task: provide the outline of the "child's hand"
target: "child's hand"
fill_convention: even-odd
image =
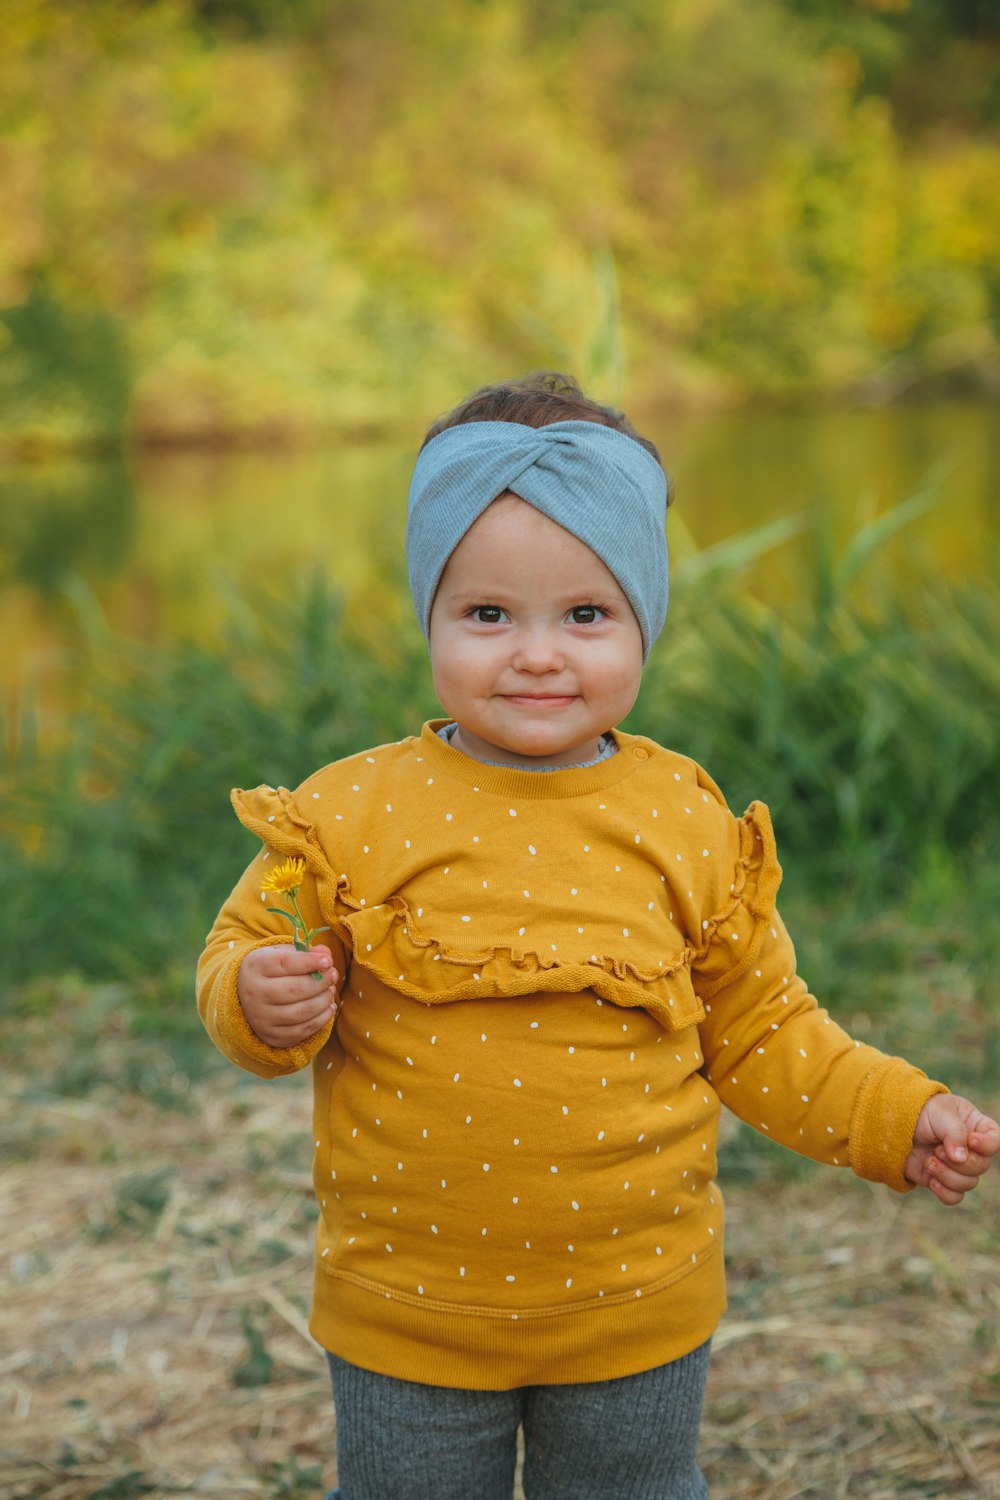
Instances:
[[[940,1094],[931,1098],[920,1113],[913,1137],[913,1146],[904,1168],[904,1175],[910,1182],[930,1188],[942,1203],[952,1205],[959,1203],[965,1194],[976,1186],[980,1176],[988,1170],[992,1158],[1000,1149],[1000,1124],[984,1114],[968,1100],[952,1094]]]
[[[238,996],[245,1015],[255,1034],[268,1045],[278,1048],[288,1048],[305,1042],[325,1026],[337,1010],[334,994],[338,977],[328,947],[318,945],[305,953],[288,944],[262,947],[251,951],[240,964],[237,982]],[[318,970],[321,978],[313,977]]]

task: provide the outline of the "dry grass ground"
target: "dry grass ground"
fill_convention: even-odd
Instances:
[[[307,1500],[335,1479],[333,1419],[323,1364],[305,1329],[311,1229],[307,1079],[268,1085],[216,1070],[190,1091],[188,1107],[165,1107],[147,1073],[122,1088],[118,1052],[101,1043],[87,1060],[98,1076],[75,1096],[36,1072],[56,1066],[40,1047],[22,1050],[0,1097],[0,1133],[5,1161],[0,1206],[0,1496],[5,1500],[130,1500],[143,1496]],[[829,1171],[795,1182],[759,1178],[728,1191],[731,1310],[717,1337],[703,1436],[703,1460],[714,1500],[828,1500],[914,1496],[1000,1497],[1000,1189],[992,1180],[963,1209],[947,1213],[923,1195],[902,1199]]]

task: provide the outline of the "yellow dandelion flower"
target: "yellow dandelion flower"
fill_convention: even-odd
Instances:
[[[305,863],[302,858],[288,858],[283,863],[272,868],[262,882],[261,887],[262,892],[295,893],[304,879]]]

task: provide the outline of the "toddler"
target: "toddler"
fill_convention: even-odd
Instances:
[[[903,1192],[920,1184],[951,1205],[974,1187],[1000,1145],[1000,1125],[908,1064],[849,1038],[808,993],[775,903],[781,874],[767,809],[757,801],[736,818],[708,774],[683,755],[614,728],[630,710],[667,606],[666,481],[654,446],[565,377],[541,376],[480,391],[431,428],[412,477],[407,535],[410,582],[445,716],[411,736],[324,767],[293,792],[264,786],[232,794],[237,816],[264,844],[217,918],[198,969],[199,1007],[213,1040],[234,1063],[266,1078],[312,1065],[318,1234],[311,1332],[329,1356],[336,1406],[341,1500],[511,1500],[518,1426],[525,1434],[525,1495],[690,1500],[707,1494],[695,1453],[710,1339],[724,1309],[723,1206],[715,1180],[720,1103],[780,1143]],[[303,923],[327,941],[297,952],[276,902],[295,891]]]

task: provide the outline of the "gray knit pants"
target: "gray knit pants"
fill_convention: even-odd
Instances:
[[[710,1341],[679,1360],[640,1374],[604,1382],[524,1387],[508,1391],[464,1390],[429,1386],[375,1374],[328,1355],[336,1408],[339,1487],[326,1500],[512,1500],[518,1428],[523,1425],[525,1445],[523,1483],[526,1500],[704,1500],[708,1491],[695,1457]]]

